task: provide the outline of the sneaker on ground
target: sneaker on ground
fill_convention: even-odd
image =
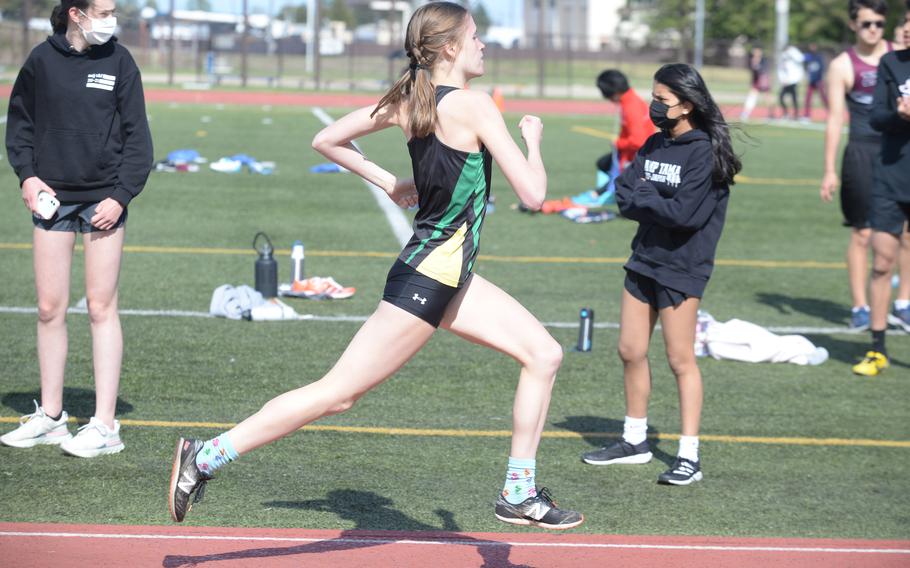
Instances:
[[[168,505],[172,519],[177,522],[182,522],[194,503],[201,501],[203,497],[205,485],[213,477],[200,471],[196,464],[196,457],[205,443],[200,440],[181,438],[178,441],[172,468],[168,499]],[[189,498],[193,497],[192,503]]]
[[[697,461],[692,461],[685,458],[677,457],[676,461],[669,469],[658,476],[658,484],[681,485],[688,485],[696,481],[700,481],[703,476],[700,470],[700,463]]]
[[[547,200],[541,205],[540,212],[543,214],[550,214],[559,213],[563,210],[573,208],[578,206],[572,202],[572,199],[568,197],[563,197],[565,198]]]
[[[38,445],[53,445],[60,444],[73,437],[67,427],[68,416],[66,412],[62,412],[61,417],[56,421],[47,416],[43,409],[38,405],[37,401],[33,401],[36,409],[34,413],[22,416],[19,421],[19,427],[12,431],[0,436],[0,441],[3,445],[20,448],[28,448]]]
[[[119,435],[120,427],[120,422],[114,419],[114,429],[109,428],[96,418],[92,417],[89,423],[79,428],[75,436],[60,445],[64,453],[78,457],[89,458],[121,452],[125,447]]]
[[[652,453],[647,440],[635,445],[629,443],[622,439],[611,445],[602,447],[601,449],[582,454],[582,461],[589,464],[596,465],[625,464],[641,464],[648,463],[652,458]]]
[[[892,311],[888,316],[888,323],[895,326],[902,328],[905,332],[910,333],[910,306],[900,309],[894,307]]]
[[[599,194],[597,190],[589,190],[572,197],[572,203],[578,206],[590,208],[600,208],[609,205],[615,205],[615,192],[611,189]]]
[[[860,331],[868,329],[870,324],[870,308],[867,306],[856,308],[851,309],[851,316],[850,327],[851,329]]]
[[[889,366],[889,362],[888,358],[885,354],[871,350],[866,353],[864,360],[853,366],[852,370],[854,374],[866,376],[876,376]]]
[[[579,526],[584,520],[584,516],[580,513],[575,511],[560,509],[546,487],[540,489],[536,496],[530,497],[521,503],[512,505],[501,495],[498,498],[494,509],[495,515],[501,521],[512,524],[537,527],[555,530],[565,530]]]

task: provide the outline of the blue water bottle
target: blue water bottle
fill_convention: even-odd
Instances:
[[[593,321],[594,315],[593,309],[587,308],[581,308],[580,313],[580,318],[578,342],[576,347],[576,351],[583,352],[587,352],[591,351],[592,347]]]

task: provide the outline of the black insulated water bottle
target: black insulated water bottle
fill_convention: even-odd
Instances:
[[[273,246],[268,236],[263,232],[258,232],[254,238],[253,247],[259,254],[255,264],[255,289],[259,292],[266,298],[272,298],[277,297],[278,276],[277,275],[277,262],[273,256]]]

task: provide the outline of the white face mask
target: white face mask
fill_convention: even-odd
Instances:
[[[79,27],[86,41],[91,45],[101,45],[110,40],[114,33],[117,23],[116,17],[112,16],[101,19],[96,19],[88,17],[81,9],[80,13],[91,21],[92,25],[92,29],[88,31],[83,28],[80,24]]]

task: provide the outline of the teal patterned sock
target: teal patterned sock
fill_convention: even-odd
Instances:
[[[210,476],[218,469],[228,463],[237,459],[239,455],[234,448],[227,434],[223,433],[217,437],[205,442],[202,448],[196,457],[196,464],[200,471]]]
[[[510,457],[508,463],[508,467],[504,486],[502,494],[506,501],[512,504],[518,504],[529,498],[537,495],[535,480],[536,459],[518,459]]]

